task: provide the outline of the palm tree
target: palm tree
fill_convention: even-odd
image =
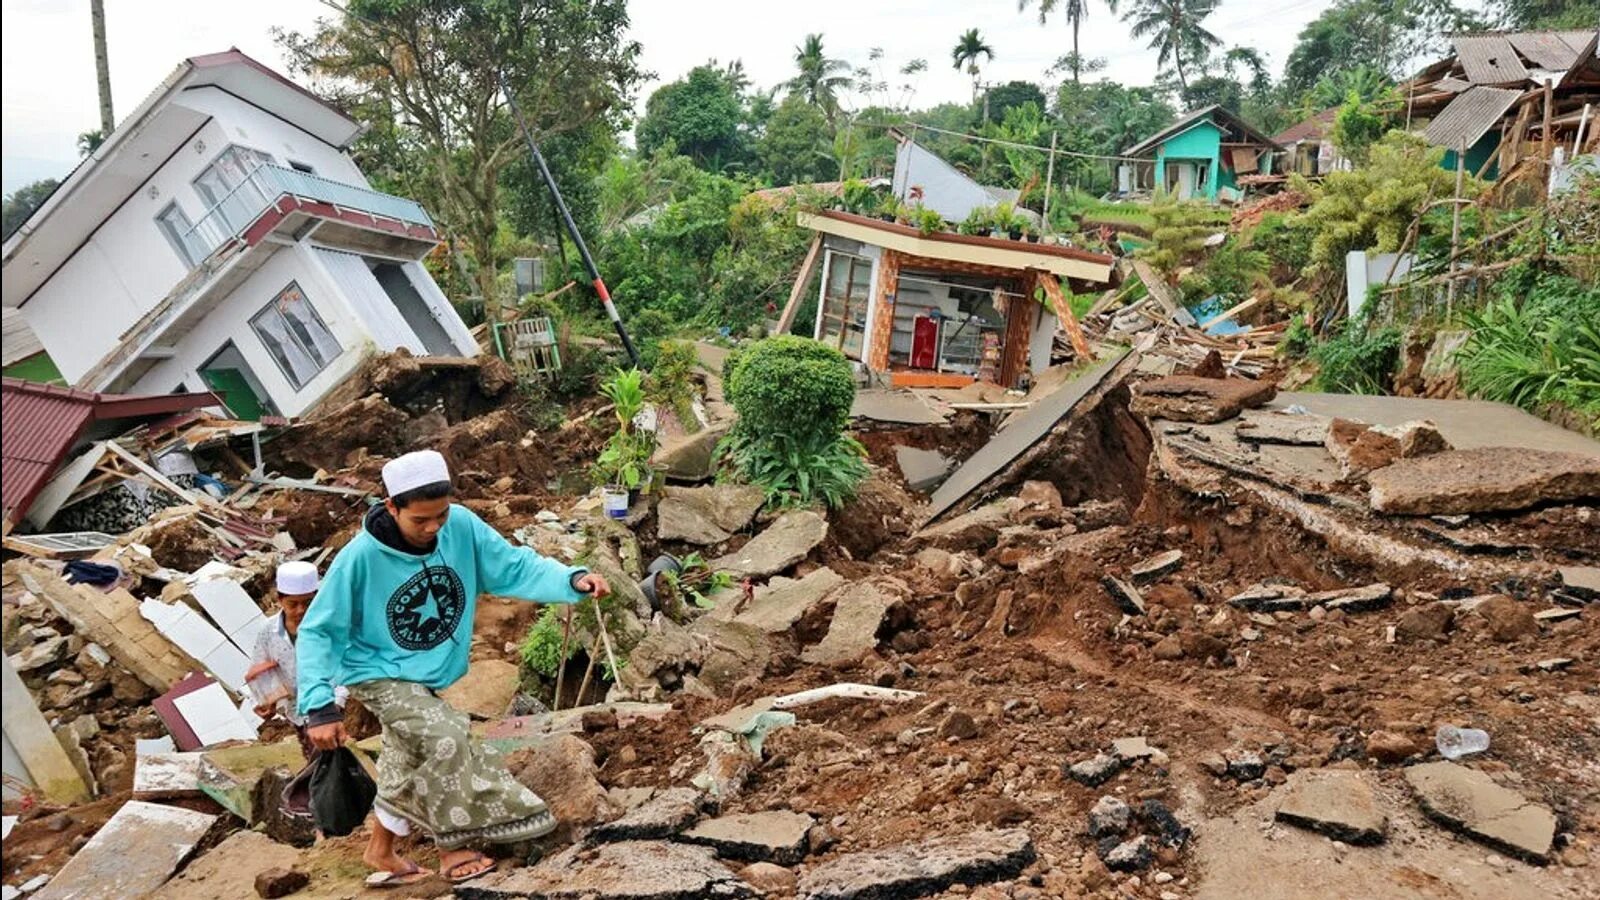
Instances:
[[[785,84],[790,92],[800,94],[808,103],[821,109],[831,125],[838,110],[837,92],[850,85],[849,66],[845,61],[828,58],[824,52],[822,34],[809,34],[801,46],[795,48],[795,60],[799,73]]]
[[[1221,0],[1135,0],[1134,5],[1122,18],[1131,25],[1131,36],[1135,38],[1151,37],[1149,48],[1158,50],[1158,64],[1164,66],[1171,62],[1175,68],[1181,89],[1187,89],[1184,62],[1186,55],[1191,63],[1203,59],[1213,47],[1221,46],[1221,39],[1201,25],[1202,20],[1216,10]]]
[[[959,70],[965,65],[967,73],[973,77],[974,102],[976,100],[979,87],[979,74],[978,57],[983,56],[986,62],[993,60],[995,54],[992,48],[982,38],[978,29],[974,28],[962,34],[952,52],[954,67]]]
[[[1082,22],[1087,18],[1089,7],[1089,0],[1038,0],[1040,25],[1046,24],[1049,14],[1060,8],[1072,26],[1073,44],[1073,54],[1069,59],[1074,82],[1079,82],[1080,70],[1083,59],[1079,51],[1079,33]],[[1107,7],[1113,14],[1117,12],[1118,0],[1106,0]],[[1031,0],[1019,0],[1018,5],[1019,11],[1025,10]]]

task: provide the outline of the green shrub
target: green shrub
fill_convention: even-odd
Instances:
[[[1464,316],[1473,333],[1456,357],[1464,388],[1474,396],[1536,411],[1557,403],[1600,423],[1600,285],[1587,285],[1570,276],[1519,267],[1509,272],[1498,286],[1499,297],[1480,311]]]
[[[566,658],[562,658],[561,647],[563,630],[557,606],[551,605],[544,608],[534,625],[525,636],[519,648],[519,656],[525,667],[546,678],[555,678],[561,667],[576,651],[576,641],[569,643]]]
[[[693,345],[685,341],[659,341],[655,367],[650,374],[647,394],[652,401],[673,411],[684,428],[692,433],[700,429],[693,411],[694,386],[693,375],[698,359]]]
[[[1248,237],[1248,247],[1262,251],[1273,262],[1297,273],[1310,264],[1313,234],[1311,229],[1298,224],[1290,216],[1279,213],[1265,215],[1258,226]]]
[[[1312,349],[1311,358],[1320,366],[1314,384],[1317,390],[1338,393],[1365,394],[1386,394],[1398,365],[1402,336],[1401,330],[1392,326],[1369,332],[1360,321],[1350,322],[1336,335]]]
[[[868,475],[865,447],[848,435],[837,435],[831,440],[819,435],[796,437],[781,433],[759,438],[736,427],[722,443],[719,450],[727,455],[736,470],[748,480],[764,489],[770,504],[777,507],[804,506],[819,500],[836,509],[853,498],[859,485]]]
[[[557,342],[563,366],[550,375],[548,384],[550,396],[559,402],[569,402],[578,398],[592,395],[607,364],[605,355],[592,347],[572,339],[570,333],[564,330]]]
[[[632,320],[624,323],[639,355],[639,367],[646,370],[654,369],[661,340],[671,333],[675,327],[673,320],[667,313],[657,309],[645,309],[636,314]]]

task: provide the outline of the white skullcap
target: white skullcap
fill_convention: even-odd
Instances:
[[[319,578],[316,566],[309,561],[292,561],[280,565],[276,572],[276,587],[279,594],[292,595],[301,595],[317,592],[319,585]]]
[[[383,465],[382,476],[387,494],[391,497],[427,485],[449,481],[450,477],[447,464],[443,456],[435,450],[421,450],[404,454]]]

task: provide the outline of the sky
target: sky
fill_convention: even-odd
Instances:
[[[1019,13],[1015,0],[820,0],[784,4],[744,0],[630,0],[631,37],[642,45],[642,67],[655,75],[637,94],[637,109],[654,88],[711,59],[742,61],[755,86],[768,87],[790,78],[795,48],[808,33],[821,32],[828,55],[866,66],[871,48],[882,47],[886,80],[899,84],[898,67],[917,57],[929,62],[912,101],[918,107],[972,98],[972,79],[952,66],[950,52],[962,32],[975,26],[996,53],[994,61],[982,67],[982,80],[999,83],[1014,79],[1047,81],[1046,70],[1071,48],[1071,29],[1059,14],[1041,27],[1034,7]],[[77,164],[76,136],[98,128],[98,107],[88,0],[0,0],[0,189],[7,193],[38,178],[60,177]],[[273,26],[303,31],[332,10],[317,0],[273,0],[269,3],[216,0],[105,0],[113,100],[119,120],[144,100],[184,57],[236,47],[275,68],[286,68],[270,33]],[[1205,24],[1229,46],[1250,46],[1262,53],[1277,76],[1300,28],[1330,6],[1333,0],[1225,0]],[[1106,59],[1105,77],[1131,84],[1149,84],[1156,72],[1155,53],[1129,38],[1125,26],[1101,3],[1095,2],[1079,36],[1083,54]]]

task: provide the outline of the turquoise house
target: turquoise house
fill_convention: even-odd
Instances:
[[[1240,177],[1273,174],[1273,157],[1284,149],[1234,114],[1220,106],[1214,105],[1187,114],[1165,129],[1127,149],[1123,155],[1140,161],[1128,165],[1129,175],[1124,178],[1125,189],[1164,190],[1182,199],[1237,200],[1242,197]]]

